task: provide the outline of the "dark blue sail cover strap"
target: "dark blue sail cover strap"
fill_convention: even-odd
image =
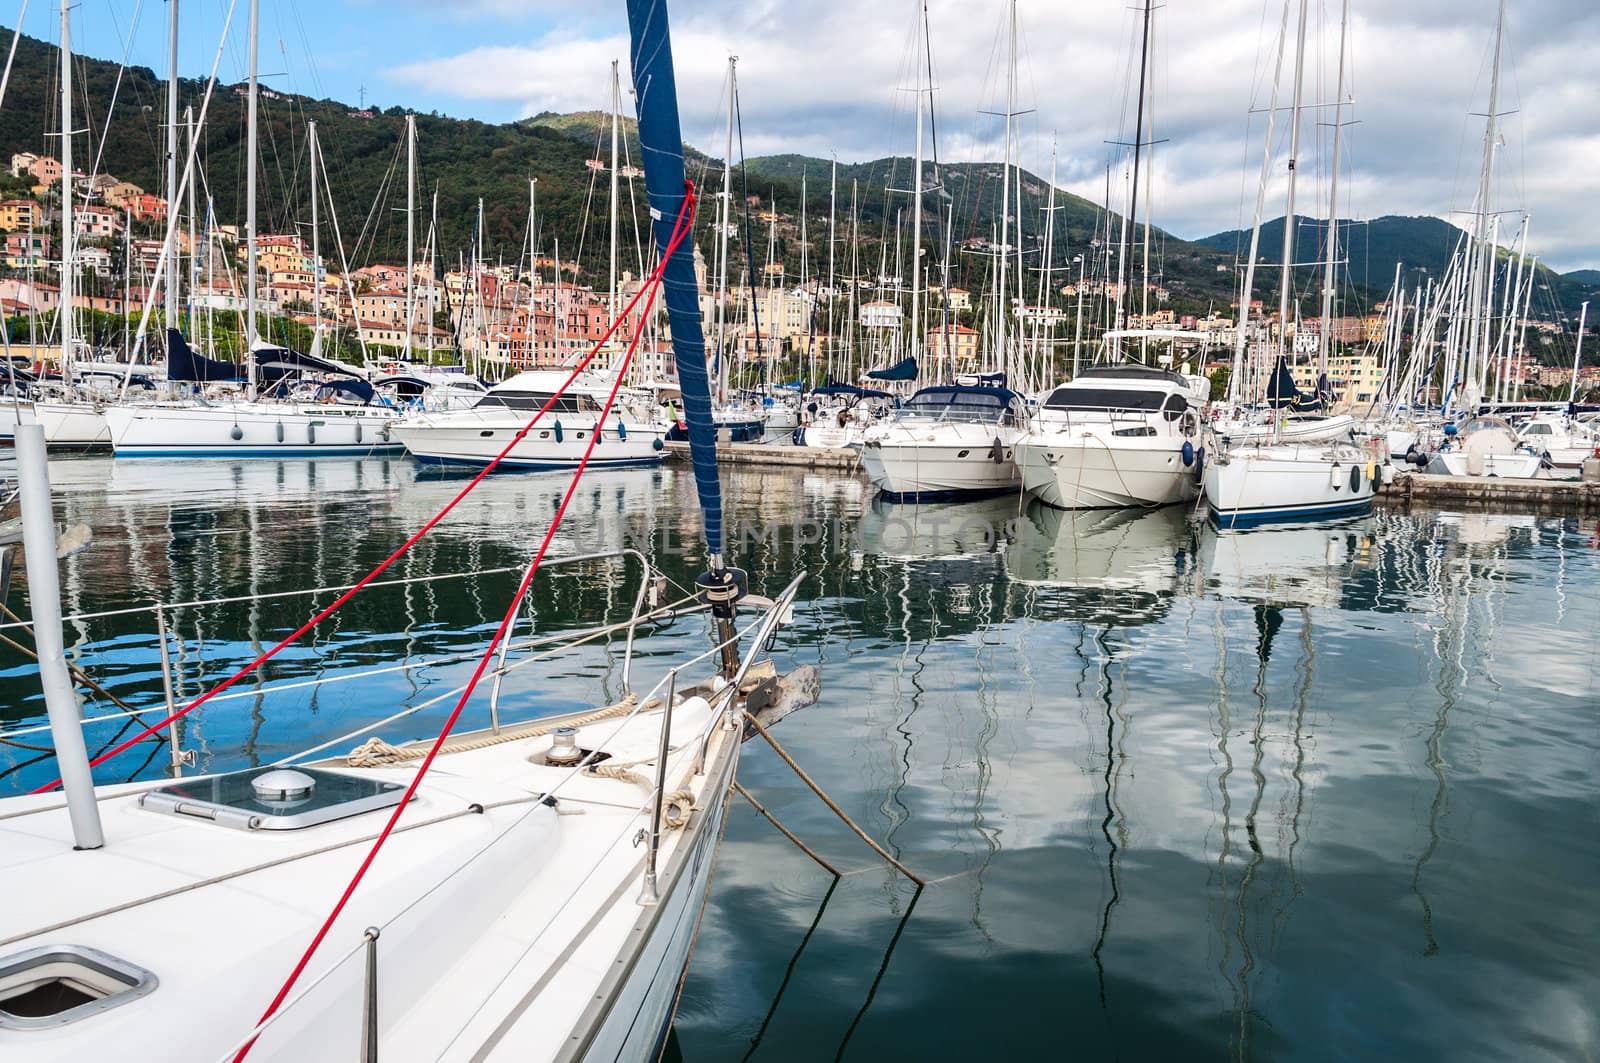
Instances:
[[[631,63],[643,167],[656,244],[666,252],[690,187],[686,182],[666,0],[627,0],[631,39]],[[703,515],[708,552],[721,555],[723,534],[721,494],[715,447],[715,435],[692,240],[681,240],[663,264],[662,280],[687,428],[697,492]]]

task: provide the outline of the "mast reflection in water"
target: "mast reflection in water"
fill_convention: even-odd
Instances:
[[[1347,522],[1229,532],[1190,523],[1184,510],[1054,512],[1001,498],[971,505],[874,506],[858,481],[807,473],[727,469],[729,556],[767,594],[796,569],[811,572],[789,640],[796,663],[824,663],[823,701],[785,722],[783,741],[844,810],[931,884],[920,893],[879,865],[763,745],[747,748],[740,780],[787,826],[848,874],[835,882],[746,807],[735,805],[674,1036],[684,1059],[1590,1058],[1600,1052],[1598,913],[1600,706],[1600,531],[1592,521],[1390,511]],[[349,584],[459,488],[397,459],[182,463],[79,459],[53,463],[60,521],[90,523],[94,544],[62,565],[68,613]],[[457,664],[342,682],[352,672],[481,647],[514,574],[375,589],[277,662],[260,684],[204,707],[179,738],[205,771],[257,762],[425,702],[457,681]],[[554,550],[570,554],[635,542],[685,585],[699,569],[692,487],[683,469],[591,474]],[[566,481],[536,474],[492,479],[399,567],[407,579],[525,564]],[[168,615],[178,697],[191,696],[299,623],[325,595],[175,608]],[[162,704],[155,628],[148,614],[69,623],[70,652],[112,693],[140,709]],[[49,778],[36,673],[12,648],[0,648],[0,786],[12,793]],[[628,614],[619,561],[541,575],[531,610],[539,633]],[[598,641],[507,680],[555,712],[616,675],[621,650]],[[85,690],[91,748],[113,741],[125,723],[101,695]],[[685,623],[651,633],[640,653],[680,653],[699,630]],[[168,751],[155,743],[125,771],[160,778]],[[436,719],[424,708],[407,725],[426,734]],[[6,604],[26,615],[20,580]]]

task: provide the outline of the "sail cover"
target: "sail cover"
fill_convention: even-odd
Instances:
[[[628,0],[631,64],[643,166],[656,243],[665,253],[685,199],[684,161],[666,0]],[[663,266],[663,292],[669,319],[699,502],[702,507],[708,551],[714,556],[722,553],[722,508],[715,447],[715,433],[691,239],[684,239]]]
[[[918,366],[914,357],[908,357],[892,365],[884,368],[869,371],[866,376],[872,379],[886,381],[911,381],[916,379],[918,371]]]
[[[197,353],[190,348],[177,328],[168,328],[167,333],[167,378],[172,381],[205,382],[235,381],[244,379],[245,371],[240,365],[211,359]]]

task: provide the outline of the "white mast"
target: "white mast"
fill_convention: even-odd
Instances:
[[[169,51],[167,119],[166,192],[169,212],[177,212],[178,92],[178,54],[179,0],[169,0]],[[177,312],[176,226],[169,223],[165,232],[167,271],[164,286],[164,315],[167,328],[175,327]]]
[[[1477,200],[1477,215],[1474,226],[1475,260],[1480,270],[1472,275],[1469,295],[1468,366],[1465,378],[1468,386],[1477,382],[1485,357],[1489,324],[1486,306],[1492,296],[1494,252],[1491,224],[1494,161],[1496,150],[1499,88],[1502,60],[1506,0],[1499,0],[1489,102],[1485,125],[1483,158]],[[1475,403],[1478,395],[1470,400]]]
[[[726,328],[729,228],[731,224],[731,158],[733,143],[735,98],[736,94],[736,56],[730,56],[728,62],[728,88],[725,154],[718,237],[717,339],[716,356],[719,369],[716,397],[720,400],[725,393],[729,366],[729,353],[726,342]]]
[[[415,322],[414,276],[415,272],[415,227],[414,223],[415,201],[415,127],[414,114],[408,112],[406,119],[407,181],[406,233],[407,239],[406,293],[404,357],[409,362],[411,358],[413,342],[412,333]]]
[[[1581,364],[1583,341],[1589,304],[1586,300],[1581,307],[1574,361],[1573,375],[1569,391],[1568,405],[1576,402],[1578,375]]]
[[[999,349],[996,358],[999,367],[1004,369],[1009,361],[1005,353],[1007,333],[1006,314],[1006,274],[1007,258],[1005,244],[1008,229],[1010,209],[1010,173],[1012,161],[1012,126],[1015,108],[1016,80],[1016,0],[1010,0],[1008,16],[1008,49],[1004,154],[1002,178],[1002,210],[999,229],[997,292],[998,311],[996,336]]]
[[[1268,107],[1262,163],[1255,206],[1251,238],[1242,285],[1236,331],[1235,350],[1229,385],[1229,400],[1236,401],[1246,396],[1244,385],[1244,358],[1248,340],[1249,311],[1254,289],[1254,278],[1273,147],[1273,137],[1289,14],[1289,2],[1286,0],[1280,24],[1278,57],[1275,64],[1272,90]]]
[[[62,0],[60,11],[60,113],[62,142],[60,191],[62,222],[62,244],[58,317],[60,322],[62,374],[64,382],[70,383],[73,352],[72,318],[74,279],[73,265],[75,228],[73,212],[73,181],[72,136],[73,132],[70,15],[70,0]]]
[[[1338,246],[1337,194],[1342,140],[1345,58],[1349,11],[1349,0],[1344,0],[1341,11],[1339,61],[1336,79],[1337,86],[1334,119],[1333,155],[1330,178],[1329,208],[1319,350],[1318,387],[1327,371],[1330,323],[1335,293],[1335,275]]]
[[[837,296],[835,262],[837,179],[837,158],[835,153],[832,160],[830,182],[828,233],[828,330],[827,337],[828,355],[826,361],[827,368],[824,383],[831,383],[833,378],[833,361],[836,342],[834,313]]]
[[[311,177],[311,228],[314,304],[314,339],[320,333],[322,324],[323,280],[324,273],[320,259],[318,188],[319,146],[316,121],[308,121],[309,157]]]
[[[1278,352],[1281,357],[1285,350],[1285,342],[1289,321],[1291,295],[1294,290],[1293,267],[1294,242],[1296,222],[1295,209],[1296,173],[1302,112],[1303,74],[1308,0],[1300,0],[1300,10],[1294,74],[1294,88],[1292,101],[1286,206],[1284,221],[1283,255],[1280,278],[1280,315],[1278,341]]]
[[[189,258],[188,292],[192,307],[195,289],[198,283],[199,269],[198,246],[196,242],[196,183],[193,172],[195,161],[195,148],[197,137],[197,129],[192,106],[185,106],[185,122],[187,134],[187,151],[185,157],[185,172],[183,183],[187,190],[187,203]],[[175,327],[172,322],[168,322],[167,327]]]
[[[913,223],[911,315],[910,355],[914,360],[919,356],[921,339],[920,294],[922,285],[921,268],[922,240],[924,119],[923,54],[929,45],[925,35],[926,17],[926,4],[924,0],[917,21],[917,38],[919,46],[913,59],[915,69],[916,123],[916,135],[913,182],[912,187]]]
[[[618,311],[617,263],[619,224],[619,181],[618,168],[620,117],[620,85],[617,60],[612,61],[611,153],[610,167],[609,293],[608,320],[614,321]]]
[[[257,192],[258,98],[257,59],[259,28],[259,0],[250,0],[249,10],[248,57],[247,148],[247,323],[245,342],[248,361],[248,395],[253,401],[256,391],[256,379],[253,349],[257,334],[256,324],[257,272]]]

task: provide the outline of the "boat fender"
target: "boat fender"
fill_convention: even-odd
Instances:
[[[1352,491],[1359,491],[1362,482],[1363,474],[1363,470],[1359,464],[1353,464],[1350,469],[1349,481],[1349,485]]]
[[[1366,472],[1367,477],[1375,487],[1379,484],[1380,477],[1378,463],[1369,461],[1367,465]]]
[[[553,427],[554,430],[555,440],[559,443],[563,442],[564,436],[563,427],[560,421],[556,420]]]
[[[1197,482],[1203,482],[1203,475],[1206,453],[1204,445],[1196,449],[1194,470],[1195,476]]]
[[[231,438],[235,441],[241,440],[243,436],[242,428],[236,423],[232,427],[230,434]]]
[[[1330,468],[1330,485],[1334,490],[1338,490],[1342,485],[1343,481],[1342,476],[1342,468],[1340,464],[1336,462]]]
[[[1185,467],[1191,467],[1194,463],[1196,450],[1192,442],[1186,439],[1182,445],[1181,452],[1182,460]]]
[[[1451,424],[1445,426],[1443,431],[1445,436],[1449,437],[1453,437],[1457,435],[1459,431],[1458,426]]]
[[[600,423],[596,422],[593,429],[593,436],[597,446],[603,440],[603,431]]]
[[[619,420],[617,424],[617,433],[619,441],[625,441],[627,437],[627,432],[625,424]]]
[[[363,426],[358,423],[355,426],[355,443],[360,444],[363,440]]]
[[[1549,470],[1555,468],[1551,453],[1547,450],[1540,455],[1539,468]]]
[[[1425,452],[1418,449],[1408,453],[1408,460],[1419,468],[1425,468],[1429,461],[1429,455]]]
[[[652,442],[652,447],[655,451],[659,452],[664,449],[664,443],[661,437],[656,437]]]
[[[990,452],[991,459],[995,464],[999,465],[1004,463],[1006,456],[1005,449],[999,437],[995,437]]]
[[[278,442],[283,442],[285,439],[285,430],[281,421],[276,424],[276,437]]]
[[[314,422],[307,425],[307,438],[308,444],[315,444],[316,440],[316,427]]]
[[[1403,460],[1406,464],[1417,464],[1416,458],[1420,453],[1418,447],[1414,443],[1408,447]]]
[[[388,424],[385,424],[380,432],[380,437],[385,444],[391,440],[391,433]]]

